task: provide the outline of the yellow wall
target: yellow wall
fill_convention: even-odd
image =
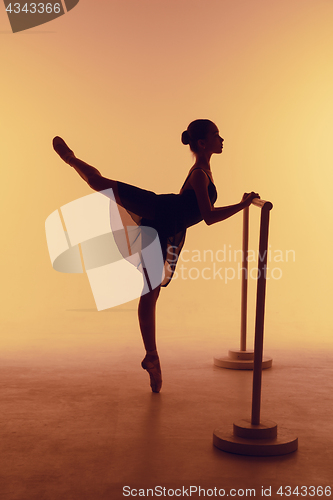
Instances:
[[[331,343],[332,319],[330,312],[332,297],[332,203],[333,65],[333,2],[326,0],[278,0],[162,0],[83,0],[71,12],[43,26],[12,35],[4,8],[0,8],[1,99],[0,146],[2,190],[1,202],[2,228],[1,298],[3,323],[21,325],[45,322],[62,310],[95,308],[86,276],[59,274],[52,269],[46,245],[44,223],[49,214],[66,203],[91,192],[89,188],[51,149],[52,136],[62,135],[79,157],[96,166],[104,175],[162,193],[178,191],[192,163],[191,153],[180,143],[180,134],[194,118],[207,117],[216,122],[225,140],[224,155],[213,158],[212,168],[219,195],[217,207],[238,202],[244,191],[254,190],[273,202],[270,237],[271,251],[295,250],[295,261],[275,263],[282,271],[282,279],[269,281],[267,293],[267,321],[269,325],[282,325],[281,340],[288,341],[288,324],[301,324],[298,341]],[[177,279],[164,291],[159,307],[159,321],[169,323],[168,312],[171,307],[178,323],[194,321],[210,328],[231,318],[237,327],[239,319],[239,281],[234,280],[227,284],[218,280],[183,280]],[[209,227],[202,223],[189,231],[185,249],[192,250],[239,248],[241,243],[241,218],[239,214],[228,221]],[[252,247],[256,249],[259,209],[251,208]]]

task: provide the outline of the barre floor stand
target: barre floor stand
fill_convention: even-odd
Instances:
[[[267,258],[268,229],[269,225],[269,215],[272,205],[267,202],[263,202],[261,213],[261,224],[259,248],[259,257],[263,258],[258,260],[258,278],[256,312],[255,339],[253,379],[252,408],[251,420],[244,419],[237,421],[233,424],[233,433],[229,425],[215,430],[213,434],[213,442],[216,447],[226,452],[244,455],[257,456],[274,456],[287,454],[296,451],[298,447],[298,437],[290,436],[288,431],[282,430],[278,431],[276,423],[270,420],[264,421],[260,420],[262,368],[264,321]]]
[[[248,280],[248,251],[249,229],[249,206],[243,210],[243,240],[242,263],[241,313],[241,327],[240,350],[229,350],[228,355],[223,357],[214,358],[214,365],[224,368],[231,369],[235,369],[252,370],[254,367],[254,350],[247,350],[246,340],[247,334],[247,302]],[[254,205],[261,208],[261,210],[270,211],[273,207],[272,203],[259,199],[254,199],[252,203]],[[272,367],[272,359],[265,357],[262,361],[262,368],[265,369]],[[262,219],[261,223],[260,232],[262,229]],[[266,256],[267,254],[268,248],[266,248]],[[261,255],[259,251],[259,256]]]

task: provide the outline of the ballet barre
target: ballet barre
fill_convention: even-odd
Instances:
[[[269,221],[270,211],[273,207],[272,203],[259,199],[254,199],[252,204],[261,208],[257,287],[254,354],[253,369],[252,402],[252,408],[251,419],[244,419],[236,421],[233,425],[233,432],[226,426],[216,429],[213,434],[213,443],[217,448],[231,453],[254,456],[273,456],[291,453],[298,449],[298,437],[290,436],[287,430],[278,431],[276,422],[268,420],[262,421],[260,417],[261,405],[261,395],[263,360],[263,347],[265,300]],[[242,294],[241,348],[246,352],[246,317],[247,295],[247,284],[243,279]],[[247,250],[243,255],[244,266],[247,270],[248,232],[248,224],[249,208],[244,210],[243,240],[243,251]]]
[[[248,253],[249,231],[249,206],[243,210],[243,228],[242,251],[241,311],[241,325],[240,350],[229,350],[227,357],[214,357],[214,364],[222,368],[250,370],[254,369],[254,350],[247,350],[247,311],[248,289]],[[252,205],[261,208],[260,234],[259,245],[258,268],[257,295],[256,324],[260,317],[262,323],[257,326],[263,330],[264,322],[265,291],[266,281],[268,242],[269,216],[270,211],[273,207],[273,203],[258,198],[252,199]],[[264,369],[272,367],[272,358],[262,358],[262,368]]]

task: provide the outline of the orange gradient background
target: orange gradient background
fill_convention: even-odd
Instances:
[[[1,199],[2,226],[1,293],[3,334],[1,341],[2,350],[35,350],[71,346],[70,332],[108,330],[117,343],[123,315],[97,313],[87,277],[83,275],[60,274],[52,269],[46,243],[44,224],[48,216],[62,205],[93,192],[52,150],[51,140],[56,135],[62,136],[79,157],[98,168],[103,175],[161,193],[178,192],[193,161],[192,154],[180,142],[180,134],[194,118],[209,118],[217,124],[225,141],[223,154],[212,158],[212,169],[219,196],[216,206],[238,203],[244,192],[254,190],[275,205],[271,214],[270,242],[272,252],[294,250],[296,261],[270,263],[282,269],[282,278],[267,282],[266,329],[267,346],[294,348],[298,345],[332,347],[332,239],[333,31],[333,2],[329,0],[252,0],[82,0],[74,10],[50,23],[22,33],[12,34],[4,7],[0,7],[1,99],[1,149],[2,192]],[[159,338],[169,338],[180,347],[191,341],[191,330],[215,337],[217,348],[228,349],[232,340],[237,344],[240,317],[240,280],[229,281],[177,278],[162,292],[158,306]],[[189,258],[197,250],[239,249],[241,244],[242,216],[238,214],[226,221],[209,227],[202,223],[188,231],[185,247]],[[251,207],[251,248],[258,249],[259,208]],[[134,333],[138,329],[135,310],[137,301],[115,308],[132,317]],[[253,330],[255,283],[253,279],[250,284],[249,311],[249,332]],[[202,269],[213,263],[184,262],[184,266]],[[82,345],[93,345],[95,338],[82,335]],[[217,267],[236,267],[235,263],[216,262]],[[61,332],[63,340],[55,345],[53,334]]]

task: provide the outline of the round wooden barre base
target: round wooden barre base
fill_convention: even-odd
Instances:
[[[272,421],[261,421],[259,425],[253,425],[250,420],[243,419],[238,421],[233,424],[233,431],[234,435],[242,438],[251,439],[271,439],[277,437],[277,424]]]
[[[233,434],[231,431],[230,426],[216,429],[213,434],[213,445],[223,451],[236,454],[252,456],[275,456],[288,454],[298,450],[298,438],[289,436],[288,431],[278,431],[276,422],[269,421],[263,421],[258,425],[252,425],[249,420],[240,420],[233,424]]]
[[[214,365],[224,368],[230,369],[234,369],[241,370],[239,369],[248,370],[253,370],[254,364],[254,351],[229,350],[228,356],[220,358],[214,358]],[[272,367],[272,358],[263,358],[262,364],[262,368],[265,369]]]

